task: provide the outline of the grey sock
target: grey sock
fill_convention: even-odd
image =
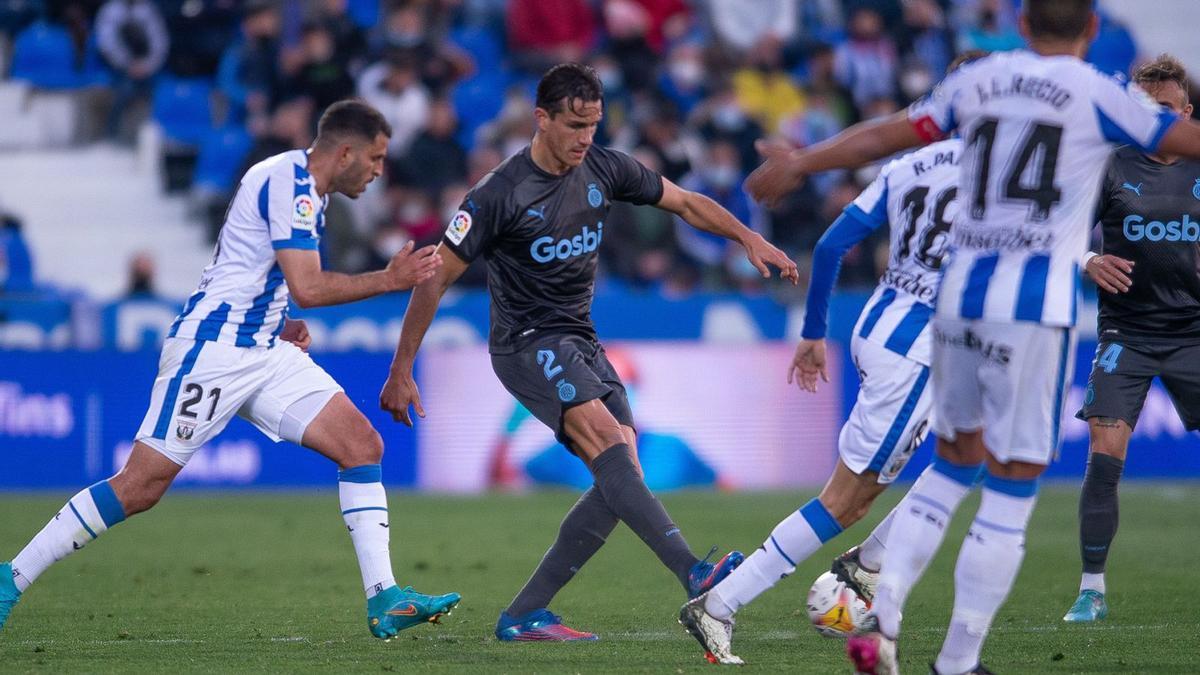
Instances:
[[[1092,453],[1089,457],[1079,504],[1081,556],[1085,573],[1095,574],[1104,572],[1110,546],[1118,528],[1118,485],[1123,469],[1123,461],[1102,453]]]
[[[633,461],[628,444],[617,444],[604,451],[592,463],[591,468],[596,485],[611,510],[635,532],[679,579],[686,589],[688,572],[698,560],[692,553],[678,527],[674,524],[661,503],[647,488]]]
[[[547,552],[529,579],[505,611],[509,616],[518,617],[536,609],[547,607],[554,596],[602,546],[618,522],[618,518],[608,506],[599,490],[594,486],[587,490],[567,514],[560,526],[557,539]]]

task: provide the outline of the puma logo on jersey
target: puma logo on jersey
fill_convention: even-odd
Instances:
[[[1135,186],[1125,181],[1122,186],[1123,189],[1127,189],[1135,193],[1140,197],[1141,195],[1140,191],[1143,184],[1144,183],[1140,183]]]
[[[532,208],[527,209],[527,215],[532,216],[544,221],[545,217],[544,213],[546,208],[544,204],[540,209],[536,209]]]

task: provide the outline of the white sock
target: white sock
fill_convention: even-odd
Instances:
[[[23,592],[51,565],[83,547],[108,529],[125,519],[124,509],[107,481],[102,481],[73,496],[13,560],[14,581],[19,591]]]
[[[817,551],[821,545],[841,532],[842,528],[819,500],[814,498],[775,527],[767,541],[724,580],[709,592],[705,605],[706,611],[715,618],[727,620],[742,607],[794,571],[796,565]]]
[[[886,543],[896,512],[902,506],[898,504],[875,528],[859,546],[859,564],[865,570],[871,572],[878,572],[881,568],[883,558],[886,551]]]
[[[998,479],[989,475],[985,481],[981,505],[962,546],[955,569],[955,600],[949,631],[934,667],[941,673],[965,673],[979,664],[982,647],[992,621],[1011,589],[1021,565],[1024,553],[1025,530],[1036,501],[1036,480],[1014,480]]]
[[[882,562],[879,585],[872,609],[879,622],[880,630],[887,636],[894,639],[899,636],[901,611],[913,586],[921,577],[944,538],[945,530],[955,511],[974,483],[980,467],[955,465],[936,456],[934,461],[922,474],[901,503],[902,508],[897,508],[888,538],[888,546]]]
[[[351,537],[359,563],[364,588],[368,599],[395,584],[390,558],[390,525],[385,491],[381,481],[382,477],[381,467],[378,463],[339,471],[339,496],[343,518]]]
[[[1090,573],[1083,573],[1080,586],[1080,591],[1087,590],[1093,590],[1102,594],[1106,593],[1105,580],[1105,575],[1103,572],[1094,574]]]

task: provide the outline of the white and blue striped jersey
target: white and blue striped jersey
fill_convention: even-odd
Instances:
[[[1101,179],[1114,144],[1129,144],[1152,153],[1176,117],[1158,106],[1136,86],[1101,74],[1089,65],[1071,56],[1043,56],[1021,50],[999,53],[962,66],[944,79],[931,95],[913,104],[907,114],[917,132],[930,141],[957,130],[964,142],[959,211],[953,224],[950,258],[945,267],[937,309],[938,316],[1003,322],[1026,321],[1049,326],[1073,326],[1076,320],[1081,260],[1085,253]]]
[[[956,138],[926,146],[887,163],[874,180],[843,212],[818,243],[813,253],[813,267],[802,336],[811,339],[825,337],[828,301],[843,253],[884,224],[890,225],[889,265],[855,325],[854,335],[875,342],[896,353],[928,366],[930,359],[930,323],[938,291],[941,268],[948,244],[950,224],[954,219],[962,143]]]
[[[269,158],[253,166],[246,172],[230,205],[215,248],[213,260],[203,271],[199,285],[171,327],[168,336],[223,343],[241,347],[272,346],[284,324],[289,300],[289,291],[274,251],[281,249],[317,250],[324,229],[324,210],[328,200],[317,195],[314,181],[307,170],[307,153],[303,150],[293,150]]]

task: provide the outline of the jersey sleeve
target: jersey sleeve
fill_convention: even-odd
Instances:
[[[660,174],[647,168],[631,156],[621,151],[607,149],[601,156],[612,178],[612,195],[613,199],[639,205],[656,204],[663,198],[663,182]]]
[[[886,168],[843,212],[824,234],[814,248],[811,275],[801,336],[806,339],[820,339],[826,336],[829,300],[839,272],[842,258],[847,251],[887,221],[888,173]]]
[[[963,81],[962,71],[955,71],[942,80],[930,93],[911,104],[907,110],[908,120],[922,140],[928,144],[948,137],[958,127],[958,118],[955,111],[955,107]]]
[[[272,245],[275,250],[286,249],[318,250],[317,224],[322,203],[313,192],[313,180],[304,168],[293,164],[285,170],[274,170],[259,191],[258,200],[259,213],[268,225]]]
[[[1175,113],[1160,106],[1136,85],[1129,82],[1097,74],[1097,83],[1092,92],[1092,103],[1098,120],[1101,133],[1105,140],[1114,143],[1131,145],[1145,152],[1154,152],[1165,134],[1177,119]]]
[[[494,174],[468,193],[459,209],[452,217],[443,236],[443,243],[464,261],[471,262],[487,249],[503,228],[506,210],[503,197],[490,187],[495,178]]]

